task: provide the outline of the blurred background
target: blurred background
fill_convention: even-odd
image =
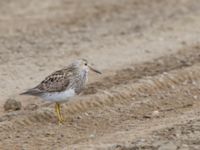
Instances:
[[[18,94],[27,89],[34,86],[46,76],[56,70],[64,67],[76,58],[83,58],[87,59],[103,72],[101,78],[91,74],[89,83],[93,86],[100,85],[95,88],[101,88],[102,90],[104,85],[100,84],[105,78],[110,79],[115,75],[129,69],[134,70],[136,65],[148,62],[155,62],[156,59],[171,55],[186,49],[189,52],[192,47],[199,47],[200,36],[200,2],[197,0],[100,0],[11,0],[0,0],[0,96],[0,105],[1,107],[8,98],[14,98],[25,103],[30,103],[30,99],[26,97],[19,97]],[[111,87],[114,85],[128,82],[127,78],[119,80],[109,84],[106,88]],[[169,66],[166,65],[162,71],[167,70]],[[183,56],[187,57],[187,52],[183,52]],[[4,114],[3,108],[1,109],[0,114]],[[189,58],[184,60],[186,64]],[[194,52],[199,52],[198,48]],[[132,74],[129,72],[128,77]],[[163,63],[161,58],[160,62]],[[99,82],[99,84],[94,83]]]
[[[83,0],[42,0],[44,1],[36,0],[31,1],[21,0],[0,0],[0,42],[1,46],[0,51],[0,84],[1,90],[0,95],[2,100],[10,95],[18,93],[41,80],[46,75],[59,68],[66,66],[73,60],[77,58],[85,58],[96,65],[99,69],[111,72],[132,63],[139,63],[165,54],[174,52],[185,41],[189,44],[199,41],[199,9],[200,5],[198,0],[148,0],[125,0],[121,1],[115,0]]]

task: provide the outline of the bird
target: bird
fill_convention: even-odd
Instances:
[[[36,86],[33,88],[31,88],[26,91],[22,93],[19,94],[22,95],[30,95],[42,98],[43,100],[56,103],[55,104],[55,112],[58,119],[58,122],[62,124],[64,120],[61,110],[61,104],[68,101],[73,97],[81,93],[85,87],[86,83],[88,79],[88,74],[89,70],[90,70],[99,74],[103,74],[101,72],[91,66],[86,59],[77,59],[67,66],[62,69],[58,70],[54,72],[48,76]]]

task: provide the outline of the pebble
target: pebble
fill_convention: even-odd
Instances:
[[[164,144],[159,147],[158,150],[177,150],[177,147],[174,143],[170,142],[165,144]]]
[[[160,111],[156,110],[152,112],[152,116],[154,117],[158,117],[159,116],[159,112]]]
[[[36,104],[30,103],[32,104],[28,104],[25,108],[25,110],[33,110],[31,111],[38,109],[38,105]]]
[[[93,134],[92,134],[88,137],[93,138],[96,136]]]
[[[196,100],[198,99],[198,96],[196,95],[192,97]]]
[[[19,110],[23,107],[22,106],[21,102],[17,101],[14,99],[11,98],[7,100],[4,105],[4,110],[7,111],[14,111]]]

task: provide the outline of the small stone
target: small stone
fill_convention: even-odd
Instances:
[[[192,97],[196,100],[198,99],[198,96],[196,95]]]
[[[21,102],[19,102],[14,99],[11,99],[11,98],[7,100],[4,105],[4,110],[7,111],[14,111],[19,110],[23,107],[22,106]]]
[[[28,110],[34,110],[38,109],[38,105],[36,104],[31,103],[33,104],[29,104],[23,109]]]
[[[78,119],[79,119],[83,118],[80,116],[75,117]]]
[[[157,149],[159,150],[176,150],[177,148],[177,147],[174,143],[170,142],[168,143],[166,143],[162,145]]]
[[[52,137],[56,135],[52,132],[48,132],[43,135],[46,137]]]
[[[193,81],[192,82],[193,85],[197,85],[197,82]]]
[[[92,134],[91,133],[90,138],[94,138],[95,136],[96,135]]]
[[[159,116],[159,112],[160,111],[156,110],[152,112],[152,116],[154,117],[158,117]]]
[[[87,112],[83,113],[87,116],[89,116],[89,114]]]
[[[181,150],[189,150],[190,148],[188,145],[184,144],[181,146]]]

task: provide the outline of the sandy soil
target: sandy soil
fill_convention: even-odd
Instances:
[[[200,4],[198,0],[125,0],[121,1],[113,0],[83,0],[45,0],[41,1],[37,0],[32,1],[20,0],[1,0],[0,5],[0,85],[1,89],[0,96],[0,149],[20,149],[48,149],[107,150],[135,150],[140,149],[179,150],[200,149],[200,123],[199,110],[200,104],[199,100],[200,94],[200,46],[199,42],[200,24],[199,18],[200,12]],[[63,67],[76,58],[86,58],[104,73],[100,76],[90,73],[90,80],[86,89],[82,94],[63,106],[66,122],[62,126],[56,123],[52,104],[46,104],[38,98],[23,96],[19,96],[20,92],[35,85],[51,72]],[[15,112],[4,112],[2,106],[9,97],[22,102],[23,109]],[[30,111],[30,104],[39,106],[35,109]]]

